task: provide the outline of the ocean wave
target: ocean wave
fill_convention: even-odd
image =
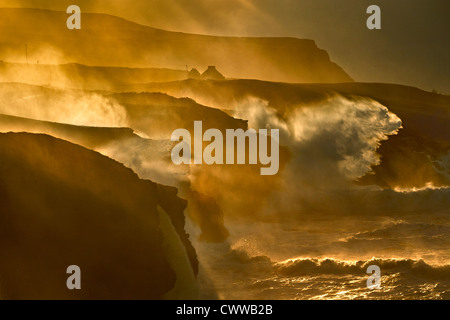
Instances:
[[[445,240],[450,239],[450,226],[424,223],[411,223],[402,222],[398,223],[392,224],[383,228],[372,231],[359,233],[352,236],[349,240],[373,240],[396,239],[404,240],[407,239],[415,239],[430,240],[434,239],[441,240]]]
[[[372,265],[376,265],[382,270],[382,274],[388,275],[398,273],[406,275],[412,275],[423,278],[434,279],[445,279],[450,281],[450,265],[435,266],[428,264],[423,260],[401,259],[374,259],[366,261],[358,261],[350,262],[331,259],[317,260],[319,259],[294,259],[274,264],[275,273],[281,276],[300,276],[325,274],[336,275],[352,274],[357,275],[365,275],[368,267]]]
[[[327,299],[340,300],[357,299],[378,300],[393,299],[397,300],[434,299],[450,299],[450,265],[433,265],[423,260],[405,259],[386,259],[376,258],[356,261],[333,259],[298,258],[277,262],[264,255],[251,255],[249,251],[244,248],[234,249],[224,246],[203,244],[200,251],[206,250],[212,259],[202,275],[208,275],[223,298],[236,299],[248,298],[259,299],[277,299],[322,300]],[[370,265],[375,265],[381,268],[381,290],[371,290],[367,288],[367,281],[369,277],[367,270]],[[242,288],[236,292],[236,286]]]

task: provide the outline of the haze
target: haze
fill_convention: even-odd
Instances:
[[[201,0],[117,0],[112,2],[103,0],[88,1],[84,0],[75,1],[71,0],[58,1],[40,0],[0,0],[0,7],[26,7],[65,10],[68,5],[77,3],[85,11],[111,14],[147,25],[168,30],[196,33],[220,35],[251,36],[290,36],[315,40],[319,47],[328,51],[332,59],[346,70],[356,81],[396,83],[416,86],[428,90],[434,89],[443,93],[450,93],[449,65],[450,45],[445,39],[444,32],[450,29],[450,24],[447,18],[449,6],[448,1],[442,0],[423,1],[419,0],[377,1],[344,0],[340,1],[326,0],[282,0],[217,0],[213,1]],[[382,10],[382,31],[369,31],[364,24],[367,17],[365,10],[371,4],[378,4]]]

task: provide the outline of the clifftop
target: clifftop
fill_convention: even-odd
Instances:
[[[352,82],[350,76],[340,67],[331,61],[327,52],[318,48],[314,41],[291,38],[261,38],[208,36],[165,31],[141,25],[109,15],[101,14],[82,13],[82,30],[67,30],[66,23],[68,16],[65,12],[31,9],[0,9],[0,42],[2,46],[0,53],[1,59],[16,61],[20,58],[24,59],[24,44],[28,44],[29,52],[29,61],[47,63],[69,63],[74,62],[89,65],[166,68],[179,69],[186,65],[204,70],[210,65],[214,65],[230,78],[254,78],[265,80],[292,82]]]

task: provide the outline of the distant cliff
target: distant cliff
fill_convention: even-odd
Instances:
[[[30,63],[59,63],[74,62],[89,65],[131,67],[144,67],[184,69],[186,65],[193,68],[205,69],[209,65],[215,65],[227,78],[249,78],[285,82],[317,82],[321,83],[352,82],[351,77],[340,67],[331,61],[327,52],[318,48],[314,41],[291,38],[267,38],[225,37],[207,36],[164,31],[141,25],[108,15],[82,13],[82,30],[68,30],[66,26],[67,14],[63,12],[33,9],[0,9],[0,55],[4,60],[25,61],[24,44],[28,44],[28,54]]]

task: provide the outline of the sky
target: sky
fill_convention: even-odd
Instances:
[[[78,4],[84,12],[106,13],[122,17],[142,24],[173,31],[230,36],[288,36],[315,40],[319,47],[328,51],[332,60],[340,65],[357,81],[395,83],[410,85],[429,90],[450,94],[450,43],[448,35],[450,28],[448,13],[450,9],[450,1],[446,0],[274,0],[57,0],[0,0],[0,7],[15,7],[44,8],[64,11],[70,4]],[[366,12],[367,7],[373,4],[379,5],[382,13],[382,30],[367,30],[366,21],[369,16]]]

